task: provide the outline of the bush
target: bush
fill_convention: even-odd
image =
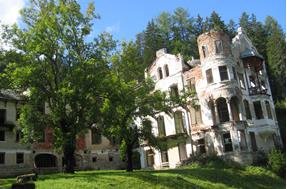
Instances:
[[[285,177],[286,165],[285,158],[285,154],[280,151],[281,150],[273,149],[268,155],[268,166],[273,172],[282,177]]]
[[[262,166],[266,167],[268,159],[268,158],[265,152],[261,149],[259,149],[256,153],[254,160],[252,164],[252,165],[257,166]]]
[[[13,185],[12,183],[11,189],[35,189],[36,188],[34,183],[14,183]]]

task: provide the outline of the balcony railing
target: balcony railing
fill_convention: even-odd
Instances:
[[[249,94],[252,95],[266,95],[267,93],[267,89],[263,89],[259,87],[252,87],[250,88],[249,89]]]

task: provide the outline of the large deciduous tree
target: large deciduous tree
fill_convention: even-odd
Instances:
[[[65,163],[65,171],[70,173],[74,172],[75,161],[74,154],[76,147],[76,137],[83,131],[97,121],[97,116],[98,106],[100,104],[101,81],[105,76],[108,71],[107,60],[110,50],[114,48],[109,36],[104,34],[100,36],[92,42],[87,42],[87,36],[92,32],[92,21],[98,17],[94,11],[94,5],[90,3],[85,13],[81,13],[80,6],[76,0],[31,0],[29,6],[25,8],[21,11],[24,26],[20,28],[15,25],[11,28],[6,27],[3,37],[12,43],[13,49],[22,57],[20,61],[16,61],[10,62],[4,74],[5,77],[9,79],[10,83],[9,87],[20,92],[26,92],[27,96],[27,104],[23,107],[20,119],[20,124],[23,128],[24,133],[27,141],[33,141],[39,137],[39,133],[46,127],[52,128],[56,139],[55,144],[59,145],[63,151]],[[43,106],[45,102],[48,106],[49,111],[43,114]]]
[[[133,164],[132,159],[133,149],[139,141],[148,139],[154,141],[154,137],[151,132],[151,126],[146,118],[148,116],[152,116],[157,112],[168,109],[168,107],[164,101],[166,96],[158,91],[153,91],[154,89],[153,81],[150,79],[142,79],[145,67],[138,63],[139,58],[139,54],[137,46],[134,43],[130,42],[128,43],[123,43],[121,52],[113,58],[110,75],[107,80],[105,80],[104,84],[107,88],[106,94],[103,100],[103,105],[101,109],[102,120],[101,124],[104,129],[105,134],[114,137],[119,141],[121,141],[121,153],[124,153],[127,161],[127,171],[133,171]]]

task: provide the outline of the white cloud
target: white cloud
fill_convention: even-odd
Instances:
[[[23,7],[24,9],[25,1],[26,0],[0,0],[0,24],[6,24],[11,25],[17,23],[18,23],[20,16],[20,12],[19,12]],[[6,50],[8,50],[12,48],[12,46],[8,43],[4,43],[1,39],[1,27],[0,30],[0,49],[2,48]]]
[[[25,0],[0,0],[0,20],[1,24],[7,24],[11,25],[18,22],[19,16],[20,18],[20,13],[19,11],[23,8],[25,4]]]
[[[109,26],[108,25],[105,29],[105,31],[112,34],[113,33],[118,33],[120,30],[120,24],[119,23]]]

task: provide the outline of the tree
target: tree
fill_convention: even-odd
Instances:
[[[227,28],[224,22],[225,21],[222,21],[220,16],[214,11],[213,11],[209,19],[208,18],[209,30],[213,29],[217,31],[220,31],[227,32]]]
[[[281,27],[280,26],[275,19],[269,16],[267,16],[265,22],[265,29],[268,35],[267,40],[266,50],[267,52],[267,59],[268,67],[270,75],[269,76],[274,100],[281,100],[285,98],[286,94],[286,46],[285,35]]]
[[[26,141],[34,141],[39,137],[39,133],[46,127],[53,128],[56,141],[55,142],[63,151],[65,162],[65,171],[70,173],[74,172],[75,159],[74,154],[76,146],[76,137],[82,132],[96,122],[98,118],[97,113],[99,109],[100,101],[100,94],[102,89],[101,82],[109,68],[107,58],[114,45],[107,34],[100,35],[94,42],[86,42],[86,37],[91,33],[93,20],[98,17],[95,13],[93,4],[89,4],[85,14],[81,13],[79,4],[74,0],[31,0],[29,7],[25,8],[21,11],[24,27],[20,28],[15,25],[11,28],[5,27],[4,39],[11,41],[13,47],[16,51],[22,57],[21,61],[10,62],[3,75],[11,81],[9,87],[19,92],[25,92],[28,94],[27,99],[27,104],[22,108],[20,119],[20,124],[24,132]],[[44,103],[48,103],[49,113],[42,112]]]
[[[113,58],[112,70],[109,74],[109,79],[105,80],[104,85],[110,90],[106,92],[106,95],[103,99],[103,105],[101,109],[102,122],[101,123],[106,135],[112,136],[121,141],[121,153],[126,154],[127,166],[127,171],[133,171],[133,164],[132,159],[133,149],[140,139],[143,140],[149,139],[151,141],[153,140],[153,136],[151,132],[151,126],[146,118],[148,116],[153,116],[156,112],[164,110],[166,106],[164,102],[165,96],[158,91],[153,91],[154,89],[153,81],[149,78],[138,83],[138,76],[140,73],[144,73],[144,68],[137,65],[137,61],[138,57],[136,55],[137,48],[135,44],[131,42],[122,44],[122,51]],[[141,126],[137,127],[134,122],[136,122]]]
[[[236,32],[237,34],[236,30],[236,26],[235,22],[231,19],[228,24],[227,27],[228,33],[231,39],[236,36]]]

